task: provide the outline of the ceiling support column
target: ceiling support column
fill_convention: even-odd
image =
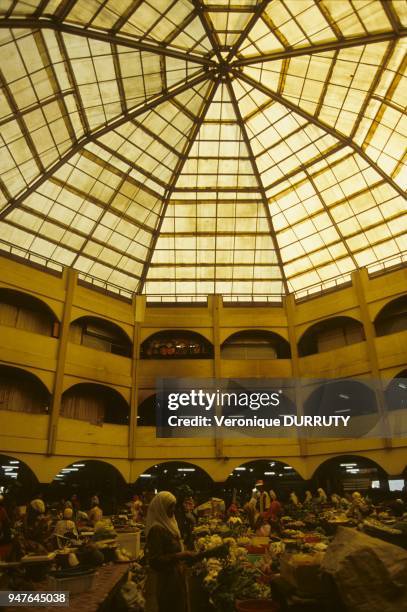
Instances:
[[[386,405],[385,397],[380,374],[379,364],[375,340],[375,329],[370,317],[368,306],[366,299],[365,288],[369,281],[367,269],[357,269],[352,274],[352,282],[359,307],[366,340],[368,359],[370,366],[371,375],[375,383],[374,387],[378,412],[379,412],[384,427],[383,446],[388,449],[392,448],[392,443]]]
[[[295,330],[295,311],[296,307],[294,294],[290,293],[284,297],[284,308],[286,313],[289,339],[291,354],[291,371],[292,377],[295,381],[295,403],[297,412],[297,416],[303,416],[303,391],[300,378],[301,374],[300,363],[298,351],[298,345]],[[307,439],[302,437],[296,432],[301,456],[307,456],[308,452]]]
[[[140,363],[141,327],[141,325],[145,318],[146,296],[135,295],[133,298],[134,325],[133,334],[132,370],[131,375],[132,380],[130,406],[129,433],[129,459],[136,459],[137,451],[136,445],[137,435],[137,423],[139,399]]]
[[[216,294],[208,297],[208,301],[212,311],[213,343],[214,348],[213,371],[214,379],[219,380],[222,375],[220,347],[220,313],[223,305],[222,300],[222,296]],[[214,433],[215,455],[216,459],[223,459],[223,438],[219,437],[218,428],[215,426]],[[216,415],[221,417],[222,411],[222,406],[218,405],[216,407]]]
[[[55,454],[59,416],[60,414],[62,394],[67,351],[73,299],[77,280],[77,272],[70,268],[64,270],[65,292],[64,310],[61,324],[56,368],[49,420],[47,451],[48,455]]]

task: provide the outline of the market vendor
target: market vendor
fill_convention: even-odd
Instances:
[[[356,519],[357,520],[361,520],[363,517],[368,515],[370,511],[369,505],[363,497],[358,491],[352,492],[352,501],[350,509],[348,511],[348,516]]]
[[[270,498],[268,492],[264,488],[264,484],[263,480],[258,480],[255,485],[257,491],[257,495],[256,510],[261,514],[269,509],[270,505]]]
[[[31,552],[42,553],[47,551],[47,544],[51,533],[50,522],[48,518],[45,514],[45,504],[43,500],[38,498],[31,501],[28,507],[27,513],[24,520],[24,535],[27,552]]]
[[[280,502],[278,501],[276,493],[271,489],[269,493],[270,495],[271,503],[267,515],[269,520],[273,522],[277,522],[281,517],[283,513],[283,508]]]
[[[146,521],[146,555],[149,566],[146,585],[146,601],[145,612],[187,612],[187,604],[186,584],[183,569],[181,562],[185,560],[192,560],[198,555],[194,552],[183,550],[180,531],[175,516],[176,497],[169,492],[163,490],[154,497],[149,506]]]
[[[262,537],[266,537],[270,536],[271,531],[271,527],[267,519],[267,514],[265,513],[263,514],[259,514],[256,520],[255,525],[255,535],[258,536]]]
[[[259,513],[256,508],[257,504],[257,491],[253,491],[251,498],[244,506],[244,510],[246,514],[250,527],[253,529],[255,525],[256,519]]]
[[[193,548],[193,530],[197,522],[195,515],[193,513],[194,508],[193,491],[188,487],[183,487],[178,493],[177,503],[175,511],[175,517],[180,530],[182,540],[187,549],[192,550]]]
[[[128,505],[130,507],[131,515],[132,513],[132,518],[134,522],[141,522],[141,521],[143,517],[143,503],[139,495],[135,494],[136,495],[133,495],[131,500]]]
[[[9,544],[11,539],[11,522],[5,507],[4,501],[4,497],[0,495],[0,546],[5,544]]]
[[[91,503],[91,508],[88,513],[88,517],[90,522],[95,526],[97,522],[101,521],[103,518],[103,512],[99,505],[99,503],[95,501],[93,501],[92,505]]]
[[[57,522],[54,530],[54,534],[58,537],[69,538],[78,538],[78,533],[76,525],[73,519],[73,510],[70,508],[65,508],[63,514],[63,518]]]

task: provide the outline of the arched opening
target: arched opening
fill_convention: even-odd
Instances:
[[[245,330],[233,334],[222,343],[221,350],[221,358],[226,359],[289,359],[291,356],[290,347],[288,341],[277,334],[266,330]]]
[[[224,485],[224,495],[229,496],[227,501],[231,502],[234,495],[241,505],[249,500],[255,487],[257,482],[262,481],[265,491],[273,490],[280,501],[288,501],[290,492],[294,492],[299,496],[301,496],[306,487],[306,483],[294,468],[288,464],[284,462],[272,459],[259,459],[243,463],[234,469],[229,476]]]
[[[157,395],[153,394],[142,401],[138,407],[137,426],[156,426],[157,402]]]
[[[106,423],[125,425],[129,423],[129,405],[124,399],[115,389],[102,385],[90,383],[79,383],[65,391],[62,397],[61,406],[61,416],[65,417],[89,422],[96,425],[100,425]]]
[[[143,472],[135,482],[133,488],[138,493],[147,493],[147,498],[156,491],[167,490],[176,494],[178,489],[184,485],[188,485],[195,493],[198,502],[207,500],[214,493],[214,484],[212,478],[201,468],[193,463],[178,461],[171,461],[153,465],[153,466]]]
[[[328,382],[315,388],[304,403],[304,415],[313,417],[317,416],[324,417],[348,417],[346,427],[341,418],[335,419],[339,425],[322,428],[318,427],[311,430],[308,436],[339,437],[348,437],[356,438],[364,436],[376,425],[380,418],[376,402],[375,392],[365,384],[355,380],[344,380]]]
[[[9,289],[0,288],[0,325],[8,326],[48,336],[58,337],[59,331],[59,323],[51,309],[43,302],[37,298],[25,293]]]
[[[131,357],[132,353],[132,344],[123,330],[115,324],[109,321],[95,317],[81,317],[71,323],[70,327],[69,338],[71,342],[102,351],[126,357]]]
[[[334,350],[349,345],[361,342],[365,340],[363,325],[358,321],[349,317],[336,317],[324,320],[313,325],[303,334],[298,344],[299,356],[304,357],[310,355]]]
[[[44,414],[48,413],[50,405],[51,397],[49,392],[43,383],[34,375],[22,369],[4,365],[0,365],[0,410],[5,410],[17,412],[22,412],[34,414]]]
[[[213,357],[213,346],[208,340],[198,333],[186,330],[166,330],[155,333],[144,341],[141,346],[141,359],[205,359]]]
[[[403,295],[385,305],[376,317],[374,323],[377,336],[383,336],[404,331],[407,330],[407,295]]]
[[[344,455],[342,456],[336,456],[325,461],[317,468],[313,476],[312,481],[314,488],[321,487],[329,494],[336,493],[342,495],[356,491],[365,493],[369,492],[369,496],[375,499],[380,498],[381,493],[388,491],[387,473],[375,462],[368,458],[356,455]]]
[[[5,496],[7,510],[13,510],[16,506],[26,504],[38,492],[39,486],[37,477],[28,465],[22,461],[1,453],[0,458],[0,495]]]
[[[389,383],[385,392],[386,402],[387,408],[392,411],[397,410],[407,409],[407,369],[401,372],[394,377]]]
[[[89,510],[91,497],[95,495],[99,497],[101,507],[105,515],[114,514],[128,496],[128,486],[120,472],[108,462],[96,460],[78,460],[60,470],[53,480],[48,493],[49,497],[54,501],[69,500],[73,495],[77,496],[80,505],[80,509],[85,511]]]

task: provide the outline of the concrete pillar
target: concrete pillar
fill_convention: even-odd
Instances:
[[[57,358],[57,365],[55,375],[49,423],[47,450],[48,455],[54,455],[56,446],[58,423],[60,411],[67,350],[74,293],[77,281],[77,272],[71,268],[64,270],[63,275],[65,286],[65,298],[63,314],[60,329],[60,333]]]
[[[364,330],[371,373],[372,378],[378,383],[375,387],[376,400],[379,412],[382,417],[384,426],[384,431],[383,444],[385,448],[392,448],[392,443],[386,407],[385,397],[381,381],[377,351],[375,341],[375,331],[373,323],[371,320],[366,299],[365,287],[369,281],[368,273],[366,269],[357,269],[352,274],[352,282],[360,309],[361,318]]]
[[[295,400],[298,416],[303,416],[303,396],[302,387],[300,381],[301,372],[300,369],[300,362],[298,352],[298,342],[295,330],[295,309],[296,307],[294,294],[289,294],[284,297],[284,306],[287,319],[288,333],[291,352],[291,362],[292,376],[295,381]],[[301,456],[305,456],[308,454],[307,441],[304,437],[298,437],[299,448]]]
[[[222,303],[222,295],[213,295],[208,297],[208,306],[212,308],[213,339],[214,352],[213,371],[214,379],[220,379],[222,374],[221,369],[220,341],[220,316],[223,303]],[[215,457],[219,459],[223,458],[223,440],[217,435],[217,431],[215,428],[215,436],[214,440],[215,450]],[[216,412],[219,417],[221,414],[221,406],[216,406]]]
[[[133,340],[132,367],[132,382],[130,408],[129,431],[129,458],[133,459],[137,457],[136,440],[137,422],[139,398],[139,382],[140,360],[141,328],[141,324],[145,318],[146,300],[145,296],[138,295],[133,297],[133,311],[134,317]]]

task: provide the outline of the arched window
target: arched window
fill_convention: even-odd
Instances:
[[[303,357],[310,355],[337,349],[345,346],[364,341],[365,339],[363,325],[358,321],[349,317],[335,317],[320,322],[313,325],[304,333],[298,344],[299,355]]]
[[[379,313],[376,318],[374,323],[377,336],[383,336],[407,330],[407,295],[404,295],[388,303]]]
[[[49,307],[40,300],[30,295],[16,291],[2,288],[0,291],[0,325],[9,326],[44,335],[58,337],[59,326],[58,322]]]
[[[61,408],[61,415],[65,417],[86,421],[95,424],[100,425],[104,423],[121,424],[128,424],[129,420],[129,406],[122,396],[114,389],[101,385],[89,383],[80,383],[65,391],[62,397]]]
[[[95,317],[83,317],[71,323],[70,330],[70,341],[90,348],[123,356],[130,357],[132,353],[132,344],[123,330],[116,325],[108,321]]]
[[[277,334],[269,331],[259,330],[245,330],[234,334],[224,341],[221,348],[221,357],[224,359],[286,359],[291,357],[289,342]]]
[[[141,358],[146,359],[204,359],[213,357],[213,347],[209,341],[197,333],[185,330],[166,330],[154,334],[145,340],[141,346]]]
[[[34,375],[21,369],[7,366],[0,366],[0,410],[8,410],[16,412],[24,412],[38,414],[45,414],[49,411],[50,401],[50,395],[44,384]]]

